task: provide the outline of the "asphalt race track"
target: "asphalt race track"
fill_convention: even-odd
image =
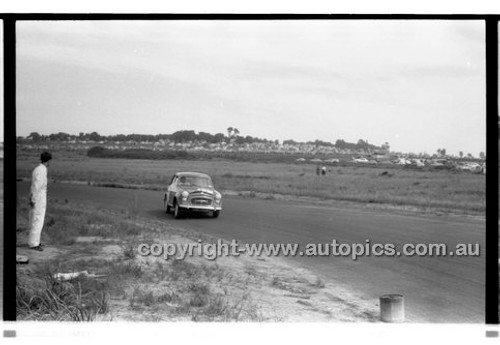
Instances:
[[[451,250],[459,243],[479,243],[481,250],[480,257],[404,257],[361,257],[354,261],[349,257],[315,257],[297,256],[289,259],[312,270],[326,282],[338,284],[376,302],[381,295],[391,293],[404,294],[407,320],[411,322],[484,323],[485,295],[485,263],[484,259],[485,237],[485,222],[464,218],[405,216],[387,212],[366,211],[355,208],[310,205],[293,202],[250,198],[228,197],[223,198],[223,211],[218,219],[202,216],[178,220],[163,212],[163,192],[94,187],[56,183],[49,185],[49,196],[74,202],[90,202],[110,208],[126,209],[132,200],[136,198],[140,215],[179,224],[183,227],[229,240],[235,239],[242,243],[299,243],[303,249],[307,243],[331,243],[333,239],[340,243],[382,243],[394,243],[400,246],[405,243],[445,243]],[[20,197],[28,195],[29,182],[18,182],[18,193]]]

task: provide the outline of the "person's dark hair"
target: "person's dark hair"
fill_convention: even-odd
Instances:
[[[49,161],[53,158],[52,157],[51,153],[47,152],[43,152],[40,157],[42,163],[44,163]]]

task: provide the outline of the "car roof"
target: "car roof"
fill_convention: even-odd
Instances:
[[[197,172],[177,172],[176,175],[179,176],[186,176],[203,177],[210,178],[210,176],[206,174]]]

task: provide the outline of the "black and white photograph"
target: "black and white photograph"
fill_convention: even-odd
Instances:
[[[486,97],[485,24],[480,20],[242,20],[28,20],[16,22],[16,275],[16,318],[22,321],[114,321],[408,323],[483,323],[485,318]]]

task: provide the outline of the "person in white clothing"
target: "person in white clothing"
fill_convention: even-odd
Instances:
[[[47,195],[47,169],[52,156],[49,152],[43,152],[40,157],[41,163],[33,170],[31,184],[29,203],[30,208],[29,219],[29,233],[28,244],[29,248],[34,250],[43,251],[43,247],[40,242],[41,234],[44,223],[45,213],[46,213]]]

